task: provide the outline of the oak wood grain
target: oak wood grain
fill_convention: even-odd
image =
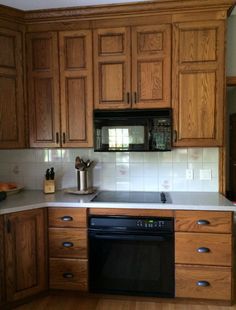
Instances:
[[[174,111],[174,128],[177,133],[177,139],[174,144],[177,146],[221,146],[223,142],[224,98],[224,66],[224,44],[223,46],[225,23],[222,21],[213,21],[199,22],[176,23],[174,26],[173,41],[173,54],[172,99],[172,103]]]
[[[44,33],[35,33],[27,34],[26,40],[27,42],[27,61],[28,91],[29,113],[29,126],[30,130],[29,135],[31,147],[56,147],[60,146],[59,134],[60,132],[60,119],[59,96],[59,76],[58,53],[58,45],[57,34],[54,32],[46,32]]]
[[[75,228],[86,228],[87,226],[87,209],[85,208],[62,208],[52,207],[48,209],[48,215],[49,227],[53,227],[68,228],[72,227]],[[67,220],[63,220],[64,217],[70,217],[69,221]]]
[[[50,257],[57,258],[88,258],[87,249],[87,229],[80,229],[74,228],[72,229],[68,228],[49,228],[49,253]],[[64,243],[69,243],[69,246],[65,246]]]
[[[0,28],[0,45],[3,47],[0,51],[0,148],[22,148],[26,146],[25,135],[25,122],[23,82],[23,64],[22,33],[17,31]]]
[[[195,233],[175,232],[175,263],[186,264],[212,265],[217,266],[232,266],[232,234],[221,234],[199,233]],[[203,248],[208,250],[208,252],[200,252],[198,251]]]
[[[79,31],[65,31],[59,33],[60,70],[60,87],[61,109],[61,117],[62,147],[93,147],[93,90],[92,67],[92,32],[89,30],[81,30]]]
[[[88,287],[88,259],[63,259],[51,258],[49,263],[50,267],[50,276],[49,285],[51,289],[75,290],[83,291],[87,291]],[[70,274],[71,277],[66,278],[66,274]]]
[[[197,232],[202,232],[225,233],[232,233],[233,216],[233,212],[217,212],[211,211],[213,212],[201,211],[175,211],[175,231]],[[208,221],[208,225],[202,225],[198,224],[198,220],[203,220]]]
[[[197,266],[177,265],[175,273],[176,281],[176,297],[183,297],[207,299],[224,300],[231,300],[231,284],[232,280],[231,275],[231,268],[202,266]],[[205,281],[209,282],[209,286],[203,287],[197,285],[197,281]]]
[[[46,264],[46,241],[45,218],[45,210],[38,209],[24,212],[19,212],[10,214],[4,216],[4,221],[8,230],[5,234],[5,264],[7,295],[7,301],[13,301],[21,299],[43,291],[47,289]]]
[[[105,208],[89,208],[88,213],[90,215],[115,215],[134,216],[144,216],[167,217],[173,217],[174,215],[174,211],[170,210],[159,210],[153,209],[155,210],[147,209],[119,209],[107,208],[103,207]]]

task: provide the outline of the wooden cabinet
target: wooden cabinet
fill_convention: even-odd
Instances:
[[[176,211],[175,224],[175,259],[176,297],[196,298],[222,300],[226,300],[231,301],[233,297],[232,284],[233,279],[232,275],[233,265],[233,240],[232,234],[233,212],[182,211]]]
[[[171,81],[170,77],[171,63],[171,30],[170,25],[152,25],[150,26],[144,26],[96,29],[94,32],[94,73],[95,101],[94,105],[96,109],[145,108],[158,108],[170,106],[170,99]]]
[[[27,211],[14,213],[4,216],[5,228],[5,267],[6,289],[7,301],[14,301],[28,297],[47,289],[46,248],[45,210],[41,209]]]
[[[175,23],[173,26],[173,56],[172,95],[172,103],[174,114],[174,128],[176,135],[175,146],[221,146],[223,142],[224,102],[224,59],[225,25],[224,21],[191,21],[193,22]]]
[[[49,208],[49,257],[50,255],[49,264],[50,265],[49,278],[50,288],[55,289],[61,289],[87,291],[88,287],[88,264],[87,241],[87,210],[84,208]]]
[[[35,147],[87,147],[92,146],[92,104],[93,100],[92,73],[92,45],[91,31],[76,31],[60,32],[59,35],[55,32],[35,33],[28,34],[27,39],[28,71],[28,84],[29,88],[28,95],[29,106],[30,140],[30,146]]]
[[[16,31],[0,28],[0,47],[1,45],[0,54],[0,113],[1,117],[0,126],[0,148],[21,148],[25,147],[25,123],[24,108],[23,65],[22,61],[23,57],[22,42],[22,34]]]
[[[30,147],[55,147],[60,145],[59,135],[60,133],[60,113],[59,90],[59,77],[58,54],[58,46],[57,33],[51,32],[47,32],[43,33],[35,33],[27,34],[27,58],[28,80],[28,97],[29,111]]]

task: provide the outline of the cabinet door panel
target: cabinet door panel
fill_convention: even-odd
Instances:
[[[180,91],[181,104],[179,114],[179,139],[214,139],[216,130],[216,125],[214,121],[214,116],[216,112],[216,101],[215,94],[216,80],[216,76],[215,72],[199,72],[195,73],[188,73],[180,74],[180,79],[179,83]]]
[[[149,108],[170,107],[170,71],[171,67],[170,63],[171,49],[171,31],[169,25],[145,26],[134,27],[132,30],[132,79],[133,101],[133,107],[138,108]]]
[[[223,141],[224,103],[224,43],[224,21],[207,21],[205,22],[187,22],[174,25],[173,42],[173,98],[172,102],[174,113],[174,128],[177,133],[176,146],[221,146]]]
[[[60,74],[61,80],[61,128],[63,137],[62,144],[63,147],[91,147],[93,144],[93,120],[92,116],[93,106],[93,94],[92,71],[92,38],[91,31],[76,31],[60,32],[60,64],[61,70]]]
[[[5,259],[6,267],[5,271],[6,273],[7,301],[13,301],[41,292],[47,288],[46,279],[46,243],[45,233],[46,229],[45,224],[45,211],[40,209],[23,212],[19,212],[4,216],[5,223],[8,228],[5,235]]]
[[[20,33],[13,31],[0,28],[0,46],[2,47],[0,51],[0,128],[0,148],[20,148],[25,147],[25,128],[24,109],[23,80],[22,57],[22,38]]]
[[[129,108],[131,105],[131,98],[130,93],[131,89],[130,80],[131,79],[130,72],[130,28],[113,28],[109,29],[98,29],[94,31],[94,76],[95,98],[95,109],[106,109]]]
[[[60,145],[59,136],[60,127],[59,104],[59,79],[58,56],[58,46],[57,34],[52,32],[50,33],[36,33],[28,34],[27,39],[28,76],[28,96],[29,106],[30,144],[31,147],[57,147]]]

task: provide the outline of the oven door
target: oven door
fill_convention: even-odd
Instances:
[[[90,251],[89,260],[90,269],[89,276],[89,283],[91,292],[152,296],[167,297],[174,297],[174,240],[172,234],[147,235],[136,233],[129,234],[125,233],[107,233],[90,231],[89,236],[89,247]]]

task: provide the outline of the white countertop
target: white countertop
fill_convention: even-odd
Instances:
[[[59,191],[54,194],[44,194],[42,191],[26,190],[7,197],[6,200],[0,202],[0,215],[15,212],[46,207],[75,207],[98,208],[131,208],[136,209],[140,208],[145,209],[158,209],[181,210],[197,210],[220,211],[231,211],[236,212],[236,206],[219,193],[207,192],[169,192],[173,204],[141,203],[117,203],[91,202],[91,199],[97,194],[85,195],[76,195],[64,193],[63,191]]]

